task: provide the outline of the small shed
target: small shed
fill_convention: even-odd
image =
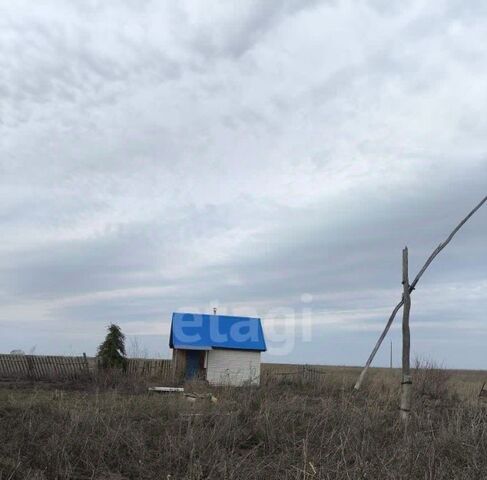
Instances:
[[[260,381],[260,374],[261,352],[267,350],[260,318],[219,315],[184,313],[173,313],[170,334],[169,345],[173,350],[173,366],[176,378],[189,380],[194,379],[203,379],[214,385],[231,385],[238,386],[246,384],[258,385]]]

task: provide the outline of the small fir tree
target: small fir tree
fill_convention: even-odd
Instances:
[[[108,328],[108,332],[104,341],[98,348],[97,356],[101,367],[105,369],[112,368],[120,368],[126,370],[127,363],[125,345],[125,336],[118,325],[112,324]]]

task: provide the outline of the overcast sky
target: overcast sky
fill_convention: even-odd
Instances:
[[[94,353],[109,322],[119,323],[128,336],[132,353],[168,356],[167,336],[172,311],[182,311],[241,313],[262,316],[269,344],[268,361],[344,364],[363,364],[401,292],[401,249],[409,245],[412,275],[461,218],[487,193],[487,3],[480,1],[320,1],[316,0],[216,1],[0,1],[0,352],[14,349],[56,354]],[[487,210],[485,206],[462,230],[425,275],[412,300],[412,352],[451,367],[487,368]],[[400,358],[399,318],[392,332],[395,362]],[[389,339],[375,364],[388,364]]]

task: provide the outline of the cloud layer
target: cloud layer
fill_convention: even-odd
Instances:
[[[0,351],[36,346],[40,353],[94,352],[108,322],[117,322],[151,354],[166,355],[170,312],[186,308],[207,311],[215,304],[228,313],[247,311],[262,315],[276,346],[270,360],[358,364],[362,363],[400,292],[400,259],[402,246],[409,245],[412,273],[461,218],[487,193],[487,46],[484,40],[487,11],[480,3],[415,1],[396,5],[381,1],[204,2],[74,2],[52,0],[37,6],[20,1],[0,6]],[[487,289],[486,270],[487,207],[463,229],[426,275],[413,300],[413,352],[456,367],[485,367]],[[302,324],[311,323],[312,338],[304,338]],[[296,314],[296,328],[289,328],[289,313]],[[399,359],[399,337],[392,333]]]

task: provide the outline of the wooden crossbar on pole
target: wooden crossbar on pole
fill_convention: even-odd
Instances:
[[[456,234],[467,221],[487,202],[487,196],[485,196],[454,229],[449,235],[446,240],[438,245],[438,246],[428,258],[410,285],[409,290],[410,295],[413,292],[424,273],[436,257],[450,242]],[[354,387],[355,390],[359,390],[367,372],[381,344],[388,332],[398,311],[404,306],[404,299],[402,299],[394,308],[387,322],[385,327],[371,353]]]

